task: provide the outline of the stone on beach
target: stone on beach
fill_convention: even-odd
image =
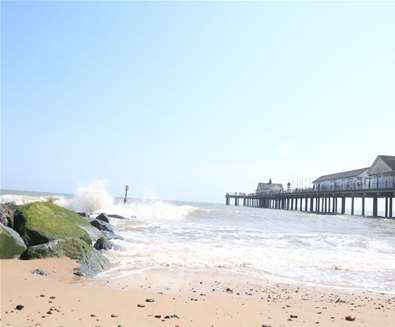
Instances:
[[[26,250],[26,245],[22,238],[21,238],[19,234],[9,227],[5,226],[0,223],[0,259],[4,259],[17,257]]]
[[[48,274],[47,272],[39,268],[37,268],[33,270],[30,272],[34,275],[47,276]]]
[[[104,213],[99,214],[96,218],[98,220],[108,223],[110,222],[108,216]]]
[[[80,268],[74,273],[84,276],[92,276],[100,272],[109,267],[110,264],[107,258],[105,257],[98,251],[80,239],[76,238],[68,238],[66,239],[55,240],[47,243],[29,247],[21,256],[21,259],[34,259],[52,257],[59,257],[66,256],[72,259],[80,261]]]
[[[114,233],[113,229],[110,224],[101,220],[95,219],[91,221],[90,220],[90,224],[95,227],[99,230],[102,231],[106,231],[112,233]]]
[[[95,242],[94,247],[95,249],[100,250],[109,250],[115,248],[117,248],[114,244],[105,237],[101,237]]]

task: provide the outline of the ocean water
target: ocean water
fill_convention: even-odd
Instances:
[[[131,200],[125,205],[118,199],[112,198],[101,184],[77,189],[75,196],[56,195],[51,197],[59,204],[78,211],[89,211],[94,215],[101,212],[123,215],[126,219],[111,219],[116,231],[123,239],[114,241],[122,249],[105,252],[115,266],[106,273],[106,277],[123,277],[149,270],[164,269],[170,272],[205,272],[233,274],[244,278],[283,280],[292,282],[371,290],[383,292],[395,293],[395,220],[366,218],[347,216],[327,216],[269,209],[226,206],[222,204],[214,204],[170,202],[157,200]],[[27,194],[22,192],[16,195],[8,193],[0,196],[0,202],[14,201],[20,203],[46,199],[48,195]]]

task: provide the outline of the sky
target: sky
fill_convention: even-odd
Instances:
[[[153,197],[163,199],[222,202],[226,192],[252,192],[258,182],[271,180],[302,187],[319,175],[369,166],[378,154],[395,155],[395,3],[223,2],[7,2],[1,1],[1,188],[10,189],[71,193],[77,187],[99,180],[106,180],[112,195],[122,195],[124,184],[129,184],[131,196],[141,198]]]

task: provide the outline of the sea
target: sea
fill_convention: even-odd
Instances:
[[[221,203],[204,203],[169,201],[154,199],[129,199],[125,205],[121,199],[112,197],[103,185],[92,185],[81,187],[72,195],[2,190],[0,197],[0,202],[12,202],[20,204],[51,199],[60,205],[76,211],[88,212],[92,217],[102,212],[121,215],[126,219],[111,219],[115,232],[122,238],[113,241],[118,246],[116,250],[110,250],[105,252],[114,265],[105,277],[117,278],[162,269],[169,272],[180,273],[196,272],[233,275],[238,277],[257,280],[261,279],[293,283],[375,291],[395,294],[395,219],[374,218],[346,215],[319,215],[293,211],[256,208],[227,206]]]

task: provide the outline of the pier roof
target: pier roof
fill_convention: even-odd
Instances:
[[[324,175],[313,181],[313,183],[321,182],[331,180],[348,178],[355,177],[363,173],[369,169],[371,167],[366,167],[368,168],[363,168],[336,173]]]
[[[395,170],[395,156],[383,155],[379,155],[378,158],[380,158],[393,170]]]

